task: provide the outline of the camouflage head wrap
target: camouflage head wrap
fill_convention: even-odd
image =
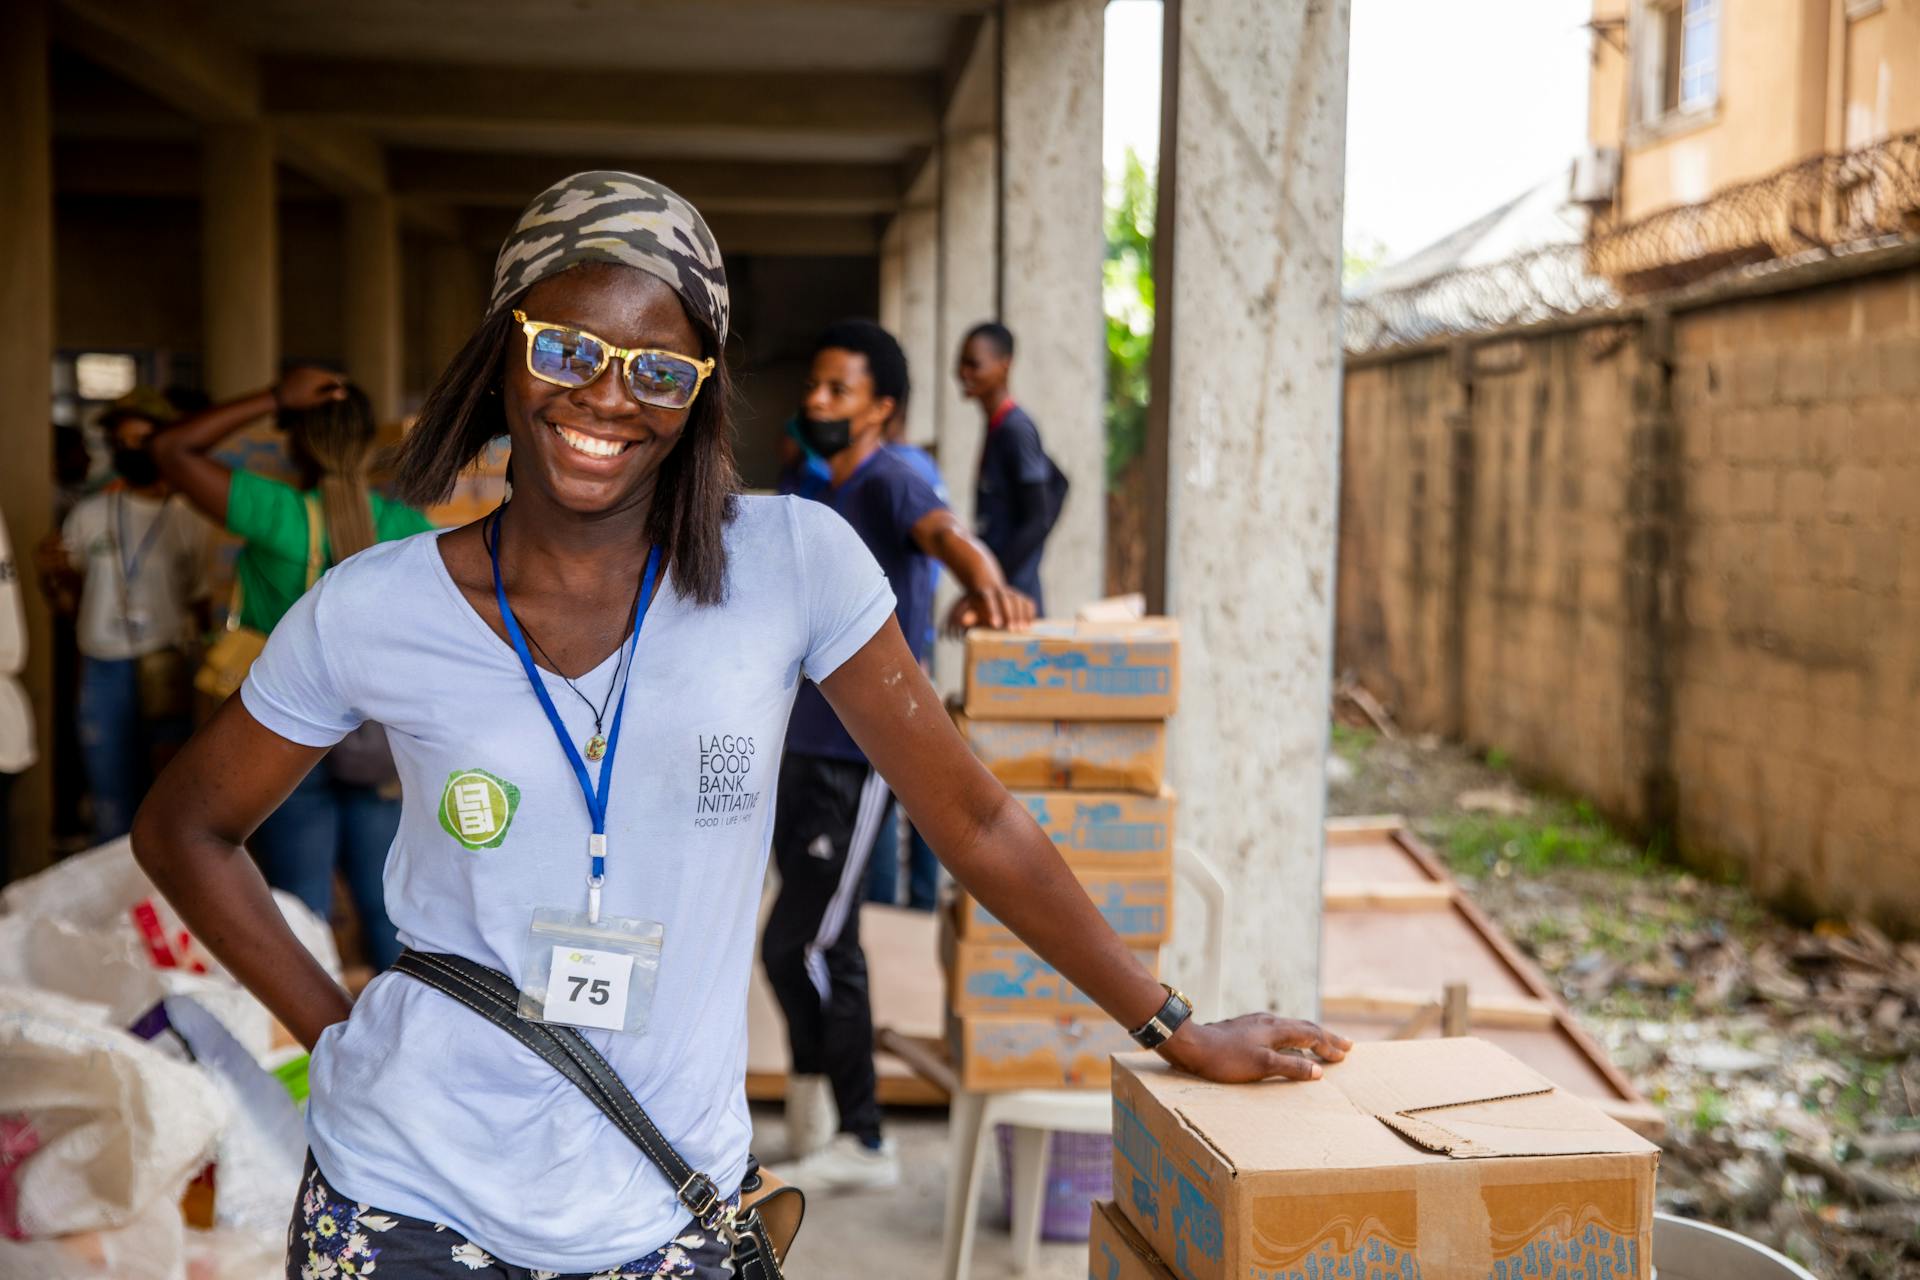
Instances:
[[[577,173],[549,187],[530,203],[501,247],[496,261],[489,313],[494,314],[529,286],[585,262],[606,262],[632,267],[659,278],[673,288],[690,314],[726,342],[730,313],[729,292],[720,251],[704,220],[691,204],[659,182],[616,170]]]

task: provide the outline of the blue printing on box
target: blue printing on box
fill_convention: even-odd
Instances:
[[[1089,896],[1111,928],[1124,939],[1161,939],[1167,934],[1167,903],[1127,904],[1121,885],[1108,884],[1105,899]],[[978,900],[969,899],[970,912],[983,925],[1005,928]]]
[[[1125,823],[1118,820],[1124,809],[1115,802],[1074,803],[1074,819],[1067,825],[1068,839],[1063,843],[1055,832],[1056,823],[1046,796],[1029,794],[1021,797],[1035,820],[1059,846],[1071,852],[1108,853],[1159,852],[1169,847],[1168,824],[1163,821]]]
[[[1095,666],[1084,649],[1055,654],[1046,652],[1040,640],[1028,643],[1023,659],[996,658],[982,660],[974,665],[979,685],[990,688],[1070,689],[1077,693],[1116,698],[1165,696],[1172,689],[1173,669],[1163,661],[1133,662],[1135,646],[1126,642],[1097,646],[1111,661]],[[1166,641],[1154,641],[1141,644],[1164,650]],[[1161,653],[1139,655],[1159,659]]]
[[[967,994],[985,999],[1008,1000],[1045,999],[1066,1006],[1096,1007],[1090,997],[1072,985],[1052,967],[1031,952],[1019,951],[1014,956],[1015,973],[987,972],[970,974],[966,983]]]
[[[1177,1197],[1172,1207],[1170,1227],[1175,1243],[1175,1257],[1168,1261],[1174,1269],[1191,1280],[1198,1280],[1189,1251],[1219,1265],[1224,1261],[1225,1232],[1222,1211],[1202,1187],[1212,1181],[1205,1171],[1189,1160],[1192,1178],[1165,1155],[1157,1138],[1127,1103],[1115,1098],[1114,1146],[1130,1169],[1130,1198],[1137,1214],[1158,1229],[1162,1207],[1158,1194],[1161,1186],[1170,1184]]]

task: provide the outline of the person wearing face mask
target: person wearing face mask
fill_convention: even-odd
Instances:
[[[858,912],[868,862],[891,799],[888,788],[815,684],[804,682],[795,700],[779,782],[772,843],[781,885],[765,929],[762,959],[787,1023],[793,1067],[788,1087],[789,1164],[774,1172],[818,1190],[884,1187],[899,1181],[898,1157],[881,1135],[865,957],[859,941]],[[996,559],[960,522],[930,484],[887,444],[887,431],[910,391],[907,364],[897,340],[875,323],[854,319],[832,325],[818,340],[797,427],[804,445],[828,464],[831,485],[819,498],[849,523],[881,566],[896,601],[895,615],[915,660],[924,663],[933,632],[930,558],[945,564],[965,593],[949,618],[949,626],[1023,627],[1034,617],[1031,600],[1009,587]]]
[[[111,404],[100,422],[112,445],[116,481],[73,506],[59,531],[41,543],[38,566],[43,589],[55,611],[76,615],[76,638],[82,661],[76,714],[82,761],[90,795],[94,839],[101,843],[126,834],[151,780],[190,733],[190,668],[185,651],[196,628],[193,605],[203,594],[204,525],[173,496],[152,457],[151,440],[175,421],[176,411],[160,393],[141,386]]]

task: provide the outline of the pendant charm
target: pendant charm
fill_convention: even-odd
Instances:
[[[586,760],[596,762],[602,759],[605,754],[607,743],[605,737],[596,733],[586,744],[584,755]]]

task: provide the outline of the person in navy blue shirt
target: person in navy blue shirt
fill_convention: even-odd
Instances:
[[[975,326],[963,342],[956,371],[964,394],[979,403],[986,417],[986,430],[976,490],[976,532],[1005,568],[1010,583],[1042,606],[1040,566],[1047,537],[1066,497],[1066,479],[1043,449],[1037,426],[1015,401],[1008,386],[1015,338],[1005,326],[989,321]]]
[[[890,800],[888,789],[815,686],[803,684],[794,703],[780,775],[772,844],[781,885],[765,929],[762,956],[771,987],[787,1021],[792,1063],[788,1089],[790,1164],[774,1171],[812,1191],[894,1185],[899,1177],[897,1155],[881,1134],[866,963],[859,939],[858,908],[866,865]],[[817,342],[797,429],[806,448],[829,466],[831,487],[819,497],[846,518],[876,558],[894,593],[899,626],[915,659],[924,663],[932,634],[931,576],[917,571],[919,561],[930,556],[949,568],[964,593],[947,620],[950,627],[1025,627],[1034,617],[1033,601],[1011,587],[991,552],[965,529],[923,476],[885,445],[886,430],[910,391],[906,360],[895,338],[869,320],[847,320],[830,327]],[[826,1122],[828,1093],[838,1112],[837,1130]]]

